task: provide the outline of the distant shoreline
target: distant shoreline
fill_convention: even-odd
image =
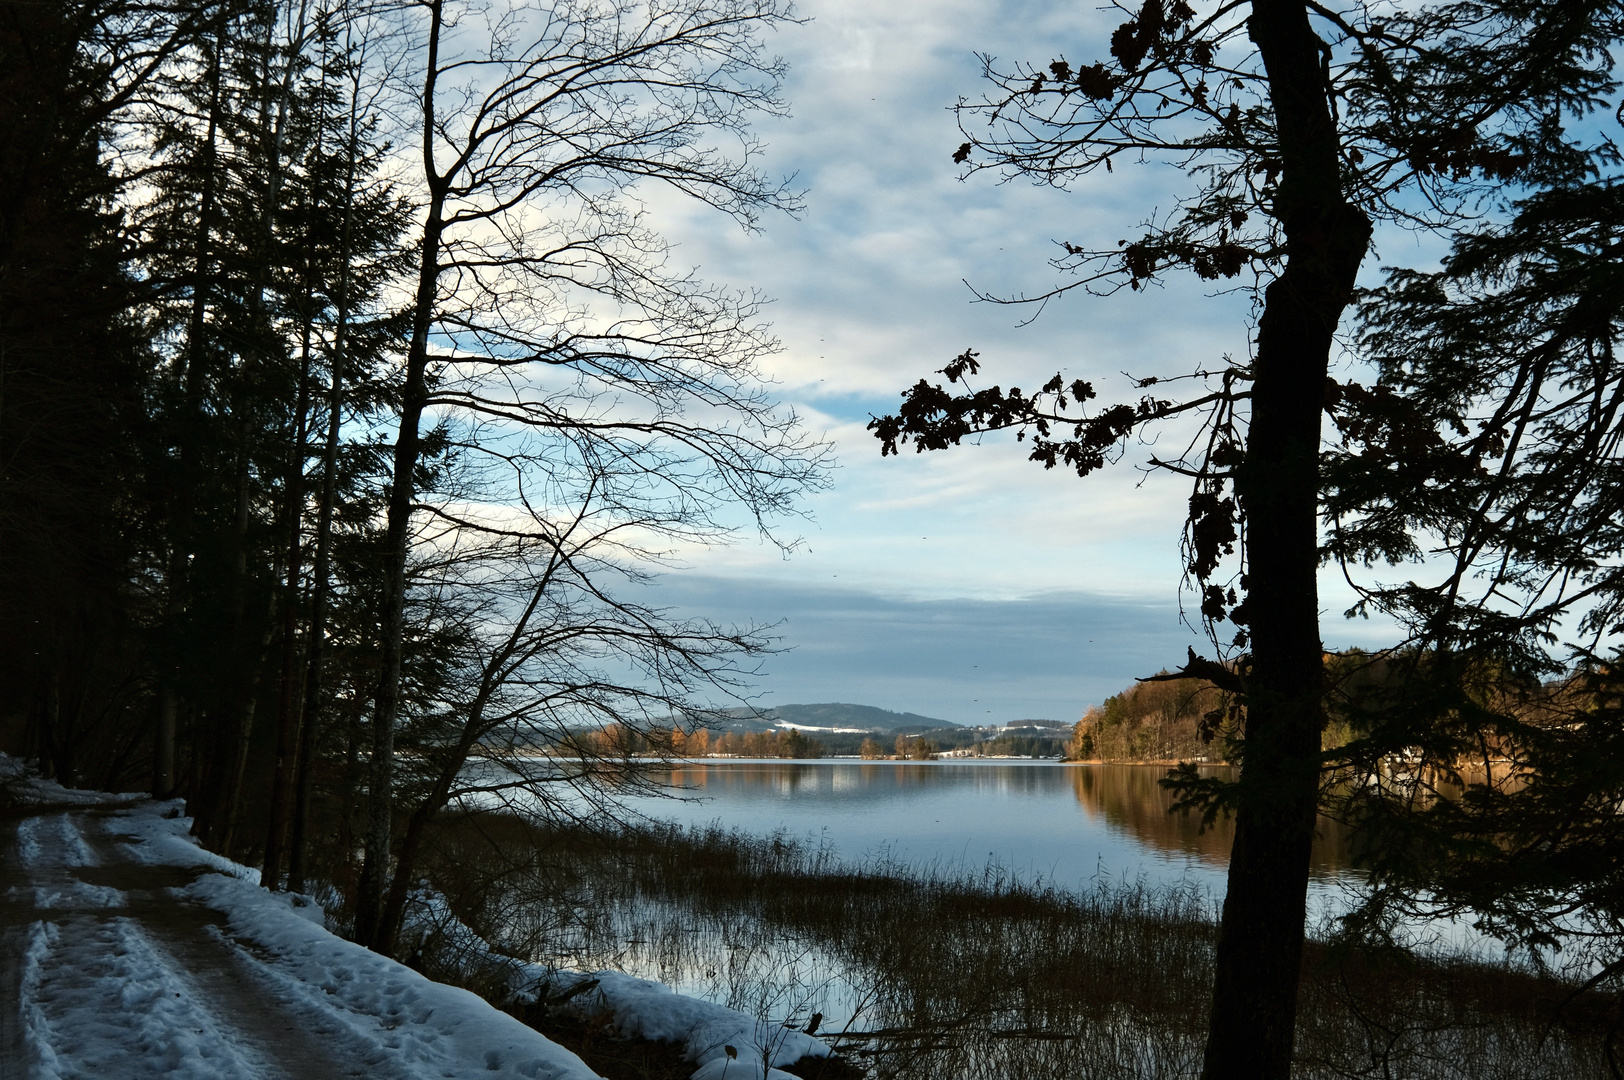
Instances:
[[[1035,758],[1027,756],[1001,756],[991,755],[940,757],[928,760],[904,759],[894,757],[864,758],[853,755],[827,755],[817,758],[777,758],[722,755],[707,755],[701,758],[673,758],[670,763],[676,765],[732,764],[756,764],[797,763],[805,764],[836,763],[927,765],[944,765],[982,762],[1093,766],[1116,765],[1175,767],[1189,759],[1170,759],[1138,760],[1128,761],[1096,759],[1064,760],[1056,758]],[[1234,767],[1226,762],[1193,761],[1199,767]]]

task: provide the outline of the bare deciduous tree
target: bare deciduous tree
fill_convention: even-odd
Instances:
[[[356,910],[356,938],[385,949],[393,928],[382,907],[392,849],[394,736],[400,715],[402,648],[424,414],[466,417],[482,435],[477,450],[501,454],[504,437],[529,443],[507,457],[516,467],[515,494],[533,500],[549,481],[583,464],[594,474],[587,498],[624,516],[621,531],[653,521],[690,539],[713,540],[728,532],[725,506],[741,506],[758,526],[789,509],[795,495],[817,480],[821,450],[764,393],[754,365],[774,344],[758,321],[758,299],[711,288],[673,268],[638,199],[654,186],[703,201],[748,227],[760,211],[793,209],[790,189],[758,172],[748,121],[784,110],[776,89],[782,66],[762,52],[761,33],[789,18],[779,0],[688,0],[666,7],[578,2],[493,9],[428,0],[407,10],[418,20],[420,77],[415,96],[421,145],[422,217],[410,347],[405,361],[389,498],[382,662],[372,743],[368,839]],[[537,521],[552,519],[532,501]]]

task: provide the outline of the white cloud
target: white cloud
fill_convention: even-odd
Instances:
[[[1058,238],[1105,248],[1134,234],[1137,223],[1170,206],[1185,180],[1176,170],[1158,166],[1120,168],[1067,192],[981,175],[962,183],[950,156],[962,139],[949,108],[956,99],[980,93],[978,51],[1043,63],[1062,54],[1075,64],[1103,56],[1120,13],[1052,3],[807,0],[799,8],[812,22],[780,31],[772,44],[793,64],[787,90],[795,116],[760,126],[772,171],[795,174],[809,192],[801,218],[764,220],[760,234],[748,235],[713,212],[650,191],[650,206],[683,262],[713,280],[775,296],[768,313],[785,348],[766,365],[786,400],[831,434],[841,463],[833,490],[812,500],[806,548],[786,561],[767,543],[681,554],[717,599],[721,582],[737,582],[737,602],[768,621],[779,598],[853,591],[891,603],[1011,601],[1083,593],[1146,605],[1158,629],[1120,670],[1092,674],[1088,693],[1123,684],[1149,662],[1177,662],[1185,639],[1177,621],[1178,539],[1188,488],[1184,481],[1134,470],[1149,448],[1131,445],[1122,464],[1082,481],[1058,469],[1047,474],[1007,438],[933,454],[883,459],[865,425],[870,415],[894,408],[899,392],[970,346],[983,353],[983,382],[1032,387],[1058,370],[1093,381],[1106,402],[1138,396],[1121,373],[1175,375],[1246,352],[1248,305],[1242,296],[1211,296],[1193,279],[1109,299],[1068,296],[1023,328],[1032,311],[974,302],[965,282],[1001,294],[1042,292],[1059,280],[1048,262]],[[1340,599],[1327,603],[1326,638],[1335,644],[1379,635],[1381,627],[1342,625]],[[864,700],[918,711],[927,700],[899,692]],[[1065,716],[1057,683],[1044,689],[1042,711]],[[936,612],[980,619],[993,609],[971,604]],[[1020,716],[1019,690],[1010,684],[1007,709]],[[908,692],[923,694],[933,675],[921,673]],[[969,643],[983,631],[967,623],[958,632]],[[840,620],[820,615],[821,634]],[[853,609],[850,628],[870,617]]]
[[[787,400],[827,425],[842,462],[834,490],[813,502],[818,525],[808,533],[810,549],[773,573],[865,585],[896,596],[1026,596],[1059,587],[1145,594],[1171,604],[1179,571],[1176,547],[1186,486],[1161,476],[1138,488],[1144,447],[1131,447],[1123,465],[1082,482],[1060,472],[1046,474],[1015,445],[990,445],[882,461],[865,425],[870,415],[894,408],[900,391],[970,346],[983,353],[985,382],[1030,386],[1059,370],[1094,381],[1105,399],[1137,396],[1121,373],[1181,372],[1245,349],[1245,305],[1235,297],[1207,298],[1194,283],[1107,299],[1068,297],[1024,329],[1031,310],[974,303],[965,282],[999,293],[1044,291],[1058,280],[1048,262],[1058,237],[1110,246],[1153,210],[1152,200],[1170,203],[1179,175],[1165,168],[1128,168],[1069,193],[980,175],[962,183],[950,154],[962,139],[949,108],[959,96],[979,93],[977,50],[1038,60],[1103,52],[1113,20],[1110,13],[1038,3],[887,3],[815,0],[800,9],[812,22],[780,32],[773,43],[793,64],[787,88],[795,116],[761,127],[772,169],[793,173],[810,189],[802,218],[766,220],[759,235],[747,235],[712,212],[651,193],[652,206],[683,261],[712,279],[775,296],[769,315],[786,348],[767,365]],[[693,556],[709,573],[757,572],[777,557],[772,548],[747,548]]]

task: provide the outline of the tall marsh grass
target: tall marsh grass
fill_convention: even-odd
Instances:
[[[1199,1075],[1217,918],[1213,899],[1193,887],[1102,880],[1080,893],[1031,886],[994,868],[980,875],[875,862],[854,867],[816,844],[709,829],[645,826],[604,833],[579,828],[549,829],[493,815],[470,815],[440,828],[430,872],[461,917],[518,957],[559,967],[625,970],[751,1012],[766,1026],[812,1024],[875,1080],[897,1078],[1151,1080]],[[1577,993],[1573,980],[1459,955],[1380,953],[1313,942],[1305,961],[1297,1047],[1298,1077],[1411,1077],[1429,1080],[1586,1080],[1608,1076],[1602,1047],[1617,1010],[1611,997]]]

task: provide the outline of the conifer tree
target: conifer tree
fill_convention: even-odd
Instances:
[[[1360,608],[1383,612],[1408,631],[1408,639],[1384,661],[1383,677],[1335,703],[1357,736],[1330,761],[1351,782],[1338,788],[1341,814],[1360,825],[1375,889],[1355,929],[1386,933],[1396,912],[1468,915],[1512,943],[1535,948],[1577,943],[1594,951],[1596,983],[1615,982],[1624,964],[1609,929],[1624,912],[1617,895],[1616,809],[1624,789],[1619,769],[1620,649],[1624,641],[1624,450],[1624,375],[1617,354],[1623,323],[1621,156],[1611,139],[1599,136],[1575,162],[1548,162],[1507,208],[1506,216],[1463,231],[1438,270],[1394,270],[1362,299],[1361,343],[1377,370],[1372,386],[1340,386],[1331,413],[1341,438],[1325,462],[1327,550],[1343,562],[1381,565],[1363,586]]]
[[[129,309],[134,283],[116,200],[119,184],[100,149],[108,113],[108,70],[88,57],[82,28],[62,5],[9,5],[0,16],[0,185],[6,193],[0,213],[0,590],[0,676],[7,688],[3,722],[20,746],[66,783],[111,784],[125,780],[135,747],[128,719],[140,711],[139,632],[146,610],[137,577],[149,514],[142,447],[145,442],[146,348]]]
[[[342,427],[346,410],[361,418],[383,406],[377,391],[388,349],[399,345],[393,312],[380,308],[379,292],[407,266],[407,255],[398,242],[410,223],[410,205],[380,176],[383,148],[376,116],[367,113],[378,94],[377,71],[367,64],[369,43],[362,27],[330,10],[316,13],[314,63],[297,88],[302,123],[308,126],[303,155],[288,175],[284,226],[277,231],[285,277],[287,335],[296,341],[299,368],[282,483],[285,582],[280,598],[281,661],[264,861],[266,886],[278,888],[282,851],[289,850],[289,878],[296,889],[301,884],[310,795],[309,771],[323,707],[326,626],[332,599],[332,549]],[[322,430],[319,473],[307,483],[313,436]],[[314,390],[325,366],[327,389],[319,408]],[[308,588],[305,583],[305,533],[312,533]]]

